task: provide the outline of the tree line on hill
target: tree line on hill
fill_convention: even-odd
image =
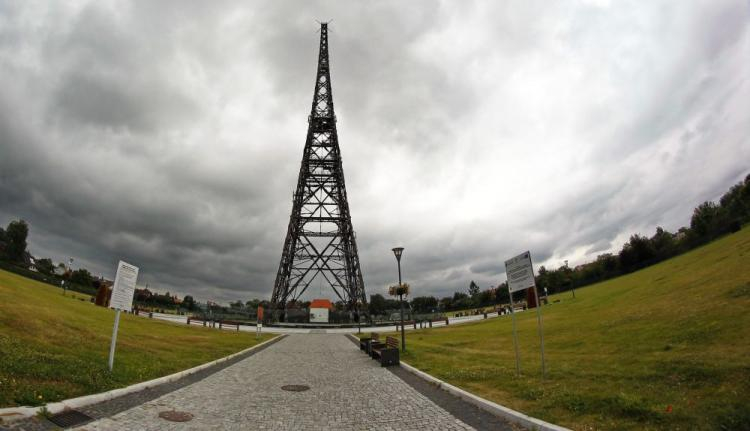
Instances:
[[[63,263],[55,264],[50,258],[36,258],[27,251],[27,240],[29,232],[28,222],[21,220],[12,220],[5,229],[0,226],[0,268],[5,269],[44,282],[58,286],[64,285],[67,289],[87,294],[96,297],[104,294],[104,305],[108,302],[108,292],[101,289],[111,289],[112,282],[92,275],[90,271],[85,268],[79,268],[74,270]],[[141,309],[166,310],[177,310],[182,309],[190,311],[208,308],[209,304],[198,304],[191,295],[187,295],[181,300],[170,292],[160,293],[153,291],[147,288],[136,288],[134,294],[134,306]],[[237,309],[237,304],[233,304],[228,307],[211,302],[210,307],[217,313],[227,313]]]
[[[74,270],[63,263],[56,264],[49,258],[36,258],[27,251],[27,240],[29,232],[28,222],[21,220],[12,220],[5,229],[0,226],[0,267],[22,275],[58,286],[64,285],[67,289],[95,296],[99,295],[101,288],[110,288],[112,283],[102,278],[93,276],[90,271],[85,268],[79,268]],[[195,304],[192,297],[188,296],[182,301],[168,292],[161,294],[151,291],[147,288],[143,289],[137,288],[134,295],[134,302],[136,306],[169,309],[173,309],[186,302],[192,310]]]
[[[633,234],[617,254],[607,253],[599,255],[594,261],[570,268],[566,265],[554,270],[549,270],[542,266],[538,270],[537,285],[541,288],[547,288],[550,294],[568,290],[602,281],[647,267],[695,248],[726,234],[738,231],[750,221],[750,174],[744,180],[733,186],[716,202],[707,201],[694,208],[689,227],[683,227],[672,233],[658,226],[651,237],[638,234]]]
[[[683,227],[672,233],[659,226],[651,237],[634,233],[618,253],[602,253],[593,261],[571,268],[567,264],[556,269],[549,269],[543,266],[539,267],[536,277],[537,286],[551,294],[567,291],[629,273],[657,263],[700,246],[726,234],[738,231],[750,221],[750,174],[744,180],[733,186],[716,202],[707,201],[694,208],[689,227]],[[497,287],[481,290],[472,279],[467,291],[459,291],[450,296],[439,298],[432,296],[413,297],[409,302],[410,308],[416,313],[428,313],[438,311],[451,311],[485,307],[508,303],[509,299],[506,282],[499,283]],[[370,295],[369,310],[371,314],[381,315],[399,308],[399,300],[386,298],[379,294]]]
[[[59,285],[64,281],[70,289],[93,295],[99,286],[100,280],[92,276],[90,272],[84,268],[73,270],[67,267],[64,263],[54,264],[50,258],[36,258],[27,251],[27,239],[29,231],[28,224],[23,220],[12,220],[5,229],[0,226],[0,268],[15,272],[37,280]]]

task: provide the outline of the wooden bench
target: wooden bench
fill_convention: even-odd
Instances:
[[[369,342],[374,339],[377,340],[379,339],[379,334],[374,332],[372,332],[370,337],[366,337],[360,338],[360,349],[368,353],[369,355]]]
[[[367,347],[366,352],[369,355],[374,358],[373,353],[373,349],[376,347],[384,346],[386,344],[382,342],[381,343],[379,333],[372,332],[370,340],[367,343]]]
[[[207,323],[207,321],[203,319],[192,316],[189,316],[187,319],[187,325],[191,325],[194,322],[198,322],[198,324],[201,324],[205,327]]]
[[[224,327],[230,326],[237,331],[239,331],[241,322],[234,321],[228,320],[206,320],[193,316],[187,317],[187,324],[190,325],[194,323],[200,324],[204,327],[208,325],[208,327],[215,328],[218,322],[219,329],[227,329]]]
[[[219,323],[219,329],[221,329],[226,326],[231,326],[236,327],[236,331],[240,331],[240,322],[228,320],[220,320]]]
[[[381,366],[398,365],[399,363],[399,340],[393,337],[387,336],[384,344],[382,343],[372,348],[372,358],[380,361]]]

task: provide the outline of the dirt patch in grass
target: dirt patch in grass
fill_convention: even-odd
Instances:
[[[728,292],[728,297],[733,298],[750,298],[750,282],[747,282],[733,289]]]

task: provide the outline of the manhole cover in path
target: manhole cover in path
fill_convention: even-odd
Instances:
[[[299,392],[306,391],[310,389],[310,387],[306,385],[286,385],[281,387],[282,390],[295,392]]]
[[[90,416],[75,410],[67,410],[60,413],[53,415],[49,417],[49,421],[60,427],[66,428],[82,424],[92,420]]]
[[[164,411],[159,413],[159,417],[166,420],[176,422],[185,422],[189,421],[193,419],[193,415],[191,413],[179,411]]]

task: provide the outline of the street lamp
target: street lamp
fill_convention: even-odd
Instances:
[[[392,250],[397,260],[398,269],[399,287],[400,313],[401,327],[401,331],[402,351],[405,352],[405,345],[404,322],[403,297],[403,293],[401,276],[400,261],[404,248],[402,247],[396,247],[392,249]]]
[[[570,277],[568,260],[565,260],[564,262],[566,270],[566,277],[568,277],[567,280],[572,290],[572,295],[575,300],[575,288]]]
[[[74,261],[74,260],[71,256],[69,259],[68,269],[70,272],[70,276],[72,279],[72,265]],[[64,296],[66,295],[67,287],[64,283],[64,279],[63,282]]]

